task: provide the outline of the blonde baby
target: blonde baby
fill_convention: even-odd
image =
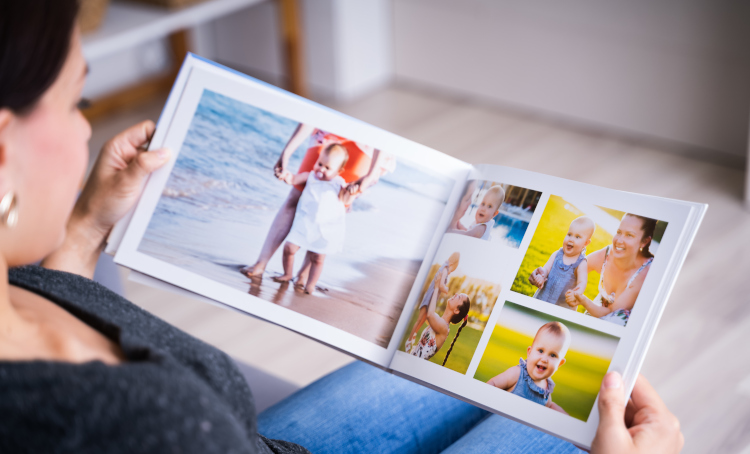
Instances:
[[[569,309],[576,310],[566,302],[566,295],[569,291],[584,290],[587,284],[588,272],[585,248],[591,242],[591,238],[595,230],[595,223],[588,216],[581,216],[572,221],[563,242],[562,247],[551,255],[544,266],[536,269],[529,277],[529,282],[539,288],[534,295],[534,298]]]
[[[287,170],[279,177],[286,183],[292,185],[306,184],[297,205],[293,223],[284,246],[282,259],[284,274],[273,279],[278,282],[287,282],[293,279],[294,256],[300,248],[307,250],[306,262],[311,263],[306,282],[302,282],[303,269],[298,277],[297,285],[309,294],[313,293],[317,282],[321,274],[326,255],[341,251],[344,242],[346,205],[351,202],[352,196],[346,188],[346,183],[340,175],[348,160],[348,153],[345,147],[337,143],[332,143],[322,150],[312,170],[294,175]]]
[[[494,185],[487,190],[484,195],[481,202],[477,208],[475,215],[475,223],[464,230],[457,228],[448,230],[448,233],[455,233],[469,236],[483,240],[490,240],[492,229],[495,225],[493,218],[499,214],[499,210],[505,198],[505,192],[500,185]]]
[[[490,379],[487,383],[516,395],[553,409],[562,413],[566,413],[561,407],[552,401],[551,396],[555,385],[551,378],[558,369],[566,362],[565,357],[571,341],[570,331],[565,325],[559,322],[549,322],[540,327],[535,336],[531,346],[527,348],[527,360],[520,359],[519,364]]]

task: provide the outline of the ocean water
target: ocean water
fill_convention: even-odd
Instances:
[[[493,241],[497,241],[509,247],[515,248],[519,248],[529,224],[529,222],[501,213],[494,217],[495,225],[491,234]]]
[[[152,217],[139,250],[195,272],[217,272],[217,268],[254,263],[273,218],[292,188],[273,177],[273,166],[298,123],[289,119],[206,90],[203,94],[172,172]],[[356,201],[347,217],[347,230],[344,252],[327,257],[321,281],[327,285],[356,292],[358,283],[367,280],[362,271],[369,262],[388,263],[391,268],[399,268],[398,262],[411,270],[415,260],[422,260],[453,185],[453,180],[421,170],[416,164],[399,160],[394,172],[385,176]],[[290,159],[289,170],[297,170],[308,144],[304,142]],[[270,271],[281,272],[280,249],[269,266]],[[234,267],[232,272],[239,282],[243,278]],[[296,265],[301,264],[303,255],[299,252]]]

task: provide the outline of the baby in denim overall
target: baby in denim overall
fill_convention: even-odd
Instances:
[[[566,414],[563,408],[553,402],[551,396],[555,385],[550,377],[565,363],[565,356],[571,341],[571,335],[569,329],[563,324],[559,322],[549,322],[540,327],[536,334],[531,346],[527,350],[527,360],[520,359],[519,364],[510,368],[489,380],[487,383],[516,395]]]
[[[585,253],[585,248],[590,242],[595,229],[595,223],[588,216],[581,216],[572,221],[563,242],[562,248],[552,254],[544,266],[536,269],[529,277],[529,282],[539,288],[533,297],[537,299],[569,309],[576,310],[566,303],[566,292],[575,289],[583,291],[586,286],[588,275],[587,263]]]

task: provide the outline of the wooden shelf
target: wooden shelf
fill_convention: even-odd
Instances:
[[[195,26],[249,7],[265,0],[209,0],[195,5],[177,9],[168,9],[145,4],[113,0],[110,4],[103,24],[98,30],[83,36],[83,51],[86,59],[93,60],[125,50],[150,41],[166,37],[175,32]]]
[[[188,50],[188,42],[186,30],[197,25],[225,16],[267,0],[212,0],[179,9],[167,9],[145,4],[114,0],[110,4],[103,25],[96,31],[83,36],[83,50],[86,60],[94,60],[121,52],[147,42],[168,37],[173,54],[174,66],[168,74],[149,79],[94,100],[91,108],[84,112],[90,121],[143,101],[169,89]],[[306,96],[306,87],[302,62],[303,60],[298,7],[297,0],[279,0],[282,35],[289,73],[290,89],[301,96]]]

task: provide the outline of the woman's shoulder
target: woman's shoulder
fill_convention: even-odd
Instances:
[[[62,308],[93,328],[112,339],[119,339],[121,343],[126,339],[144,348],[169,354],[180,362],[189,366],[210,362],[212,367],[205,368],[204,379],[219,382],[227,379],[234,374],[228,371],[233,362],[224,353],[184,332],[141,308],[114,292],[90,279],[71,273],[46,269],[35,265],[10,269],[8,275],[11,284],[42,296]]]
[[[428,317],[428,321],[432,330],[436,336],[447,336],[450,330],[450,326],[449,323],[439,316],[436,316],[431,323]]]
[[[209,386],[215,394],[223,397],[225,402],[245,421],[253,419],[253,406],[248,404],[252,399],[248,385],[231,358],[221,351],[197,339],[144,310],[103,286],[87,278],[66,272],[51,270],[36,266],[26,266],[9,270],[9,279],[11,284],[35,293],[51,301],[111,339],[118,340],[128,360],[137,364],[142,361],[155,367],[178,363],[184,372],[188,370],[205,385]],[[75,367],[80,365],[61,363],[67,367]],[[127,370],[115,368],[111,370]]]
[[[632,287],[635,286],[640,287],[643,283],[650,270],[650,267],[653,261],[653,258],[645,258],[642,262],[640,266],[629,280],[628,287]]]
[[[170,325],[137,306],[118,294],[104,286],[90,279],[68,272],[47,269],[39,266],[24,266],[10,269],[8,275],[11,284],[20,287],[37,294],[51,301],[96,328],[100,328],[94,319],[98,319],[105,324],[114,324],[121,327],[148,328],[154,323],[160,326],[152,326],[159,329],[163,328],[162,324],[173,329]],[[138,325],[146,321],[147,325]]]

